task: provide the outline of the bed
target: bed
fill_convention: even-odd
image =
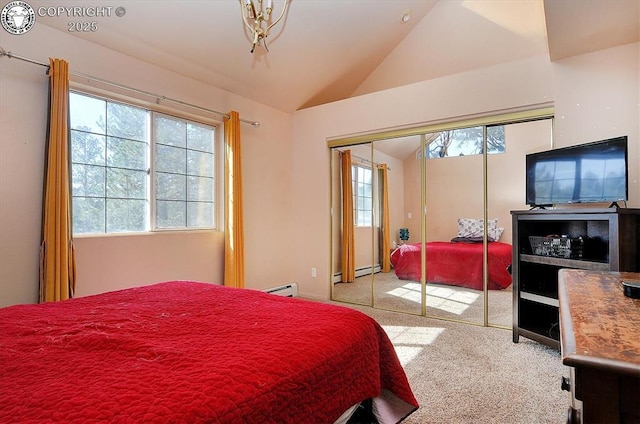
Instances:
[[[426,282],[458,286],[479,290],[483,290],[483,243],[434,241],[426,243]],[[512,281],[510,266],[512,262],[512,245],[496,241],[488,243],[488,289],[493,290],[505,289],[511,285]],[[421,243],[400,245],[391,255],[391,263],[398,278],[405,280],[420,281],[421,275]]]
[[[350,308],[245,289],[236,289],[200,282],[172,281],[64,301],[33,305],[16,305],[0,309],[0,422],[96,422],[269,423],[334,422],[349,418],[345,412],[357,409],[357,405],[370,404],[379,422],[398,422],[419,408],[392,345],[383,329],[371,317]]]

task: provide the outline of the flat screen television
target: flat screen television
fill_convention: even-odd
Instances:
[[[604,140],[526,155],[526,203],[533,207],[542,207],[560,204],[598,202],[616,202],[628,200],[628,161],[627,136]]]

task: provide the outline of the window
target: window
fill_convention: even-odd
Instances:
[[[166,116],[156,116],[154,120],[155,136],[155,185],[156,207],[156,228],[213,228],[214,206],[214,159],[213,128]]]
[[[373,212],[372,208],[373,204],[372,193],[372,169],[353,164],[352,169],[353,188],[354,198],[354,217],[356,226],[372,226],[373,218]]]
[[[70,99],[73,219],[73,234],[136,232],[167,229],[215,228],[215,127],[170,116],[123,103],[72,92]]]
[[[457,156],[474,155],[483,153],[483,126],[457,129],[438,132],[430,135],[427,148],[428,152],[428,159]],[[487,127],[487,154],[505,153],[505,145],[504,126],[500,125]]]

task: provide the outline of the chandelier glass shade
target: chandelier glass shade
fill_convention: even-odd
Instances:
[[[256,46],[262,44],[267,51],[269,51],[266,42],[269,32],[284,16],[289,6],[290,0],[284,0],[284,5],[280,14],[277,19],[272,20],[273,4],[273,0],[239,0],[241,4],[243,20],[252,35],[252,43],[251,54],[255,51]]]

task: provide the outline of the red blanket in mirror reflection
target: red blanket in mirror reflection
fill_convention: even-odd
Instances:
[[[427,282],[459,286],[479,290],[483,290],[483,243],[444,242],[436,241],[426,243],[426,278]],[[489,290],[504,289],[510,286],[512,282],[510,267],[512,260],[512,246],[506,243],[498,242],[489,242],[488,247],[488,286]],[[421,243],[400,245],[391,255],[391,261],[397,277],[404,280],[420,281],[421,273]]]

